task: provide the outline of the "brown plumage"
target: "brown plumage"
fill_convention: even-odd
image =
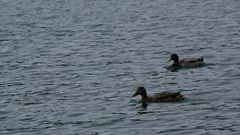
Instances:
[[[151,96],[148,96],[146,91],[144,87],[138,87],[137,91],[135,93],[132,97],[134,97],[138,95],[140,95],[142,97],[141,101],[144,102],[174,102],[181,101],[185,99],[183,95],[179,92],[165,92],[157,93]]]

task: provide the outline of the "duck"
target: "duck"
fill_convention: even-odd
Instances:
[[[176,54],[171,54],[171,55],[168,61],[166,62],[169,63],[171,61],[173,61],[173,64],[172,64],[170,69],[173,70],[184,68],[190,68],[199,67],[205,64],[204,62],[204,58],[203,57],[197,58],[189,58],[179,59],[178,55]]]
[[[138,87],[136,91],[132,96],[133,97],[140,95],[141,97],[141,102],[147,102],[151,103],[158,102],[176,102],[181,101],[185,99],[184,95],[181,94],[181,92],[162,92],[154,94],[155,95],[148,96],[145,88],[143,87]]]

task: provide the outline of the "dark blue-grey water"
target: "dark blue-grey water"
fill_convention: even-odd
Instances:
[[[240,1],[236,0],[97,0],[0,0],[0,135],[7,135],[97,135],[115,135],[119,134],[130,135],[162,134],[167,135],[236,135],[240,134],[240,42]],[[180,91],[189,99],[179,103],[149,103],[147,109],[143,109],[137,98],[131,97],[138,86],[145,86],[149,94],[161,91]],[[163,67],[169,64],[164,62],[171,53],[177,53],[180,57],[203,56],[207,65],[200,68],[180,70],[176,72],[168,71]]]

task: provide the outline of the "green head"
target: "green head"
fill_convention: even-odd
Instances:
[[[136,93],[135,91],[135,95],[134,93],[132,97],[134,97],[138,95],[139,95],[143,98],[141,99],[147,99],[147,95],[146,91],[144,87],[138,87]]]
[[[179,58],[177,54],[171,54],[171,55],[168,61],[167,62],[173,61],[176,65],[177,64],[179,63]]]

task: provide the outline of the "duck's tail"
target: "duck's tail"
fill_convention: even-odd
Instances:
[[[202,57],[198,58],[198,61],[204,61],[204,59],[205,58]]]
[[[183,96],[179,90],[178,92],[176,92],[174,96],[177,101],[180,101],[185,99],[184,94]]]

